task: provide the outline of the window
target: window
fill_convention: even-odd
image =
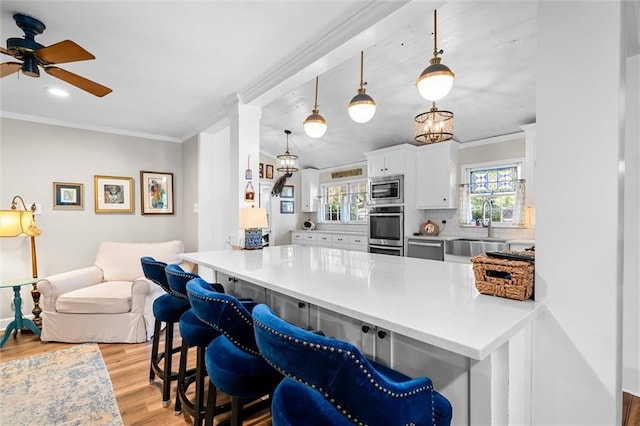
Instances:
[[[367,183],[364,179],[360,181],[344,182],[338,185],[326,184],[322,186],[322,194],[320,206],[322,213],[322,218],[325,223],[337,222],[346,223],[366,222],[366,199]]]
[[[520,179],[522,163],[516,163],[471,167],[467,169],[465,174],[468,184],[462,186],[461,205],[459,223],[464,224],[476,224],[483,219],[482,207],[487,199],[491,204],[492,210],[491,220],[493,224],[522,225],[522,211],[524,199],[524,184]]]

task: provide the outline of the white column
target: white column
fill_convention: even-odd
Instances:
[[[239,102],[230,107],[229,112],[230,133],[229,174],[229,187],[232,191],[229,195],[230,203],[225,208],[226,212],[233,220],[232,226],[237,230],[239,209],[245,207],[252,205],[245,202],[244,193],[248,181],[245,178],[245,172],[249,167],[252,171],[252,184],[255,191],[259,190],[259,177],[258,173],[260,142],[260,130],[261,108]]]
[[[621,97],[624,89],[622,41],[621,1],[600,2],[538,2],[538,54],[536,139],[536,300],[544,302],[546,309],[541,315],[535,329],[533,373],[533,424],[612,425],[621,424],[621,318],[622,248],[623,226],[621,222],[623,176],[620,170],[623,143]]]

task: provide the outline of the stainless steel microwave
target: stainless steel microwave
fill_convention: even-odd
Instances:
[[[400,204],[404,203],[404,175],[393,175],[389,176],[375,177],[369,178],[369,189],[368,196],[370,205]]]

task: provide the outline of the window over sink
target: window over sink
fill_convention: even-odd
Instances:
[[[356,181],[346,181],[339,184],[323,184],[321,187],[321,196],[318,210],[322,216],[320,219],[325,223],[365,223],[367,219],[366,201],[367,197],[367,180],[358,180]]]
[[[523,161],[513,161],[506,163],[492,163],[469,165],[465,167],[463,175],[465,179],[459,190],[459,208],[458,223],[464,225],[476,225],[481,223],[483,219],[483,204],[487,209],[486,200],[491,204],[491,220],[494,225],[519,226],[524,225],[525,182],[521,179]],[[488,219],[488,211],[485,215]]]

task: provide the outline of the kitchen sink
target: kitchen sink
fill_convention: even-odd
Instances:
[[[505,240],[503,240],[492,238],[478,238],[476,239],[461,239],[446,241],[445,246],[445,252],[447,255],[462,256],[470,257],[483,254],[486,252],[497,251],[503,251],[508,249],[508,245]]]

